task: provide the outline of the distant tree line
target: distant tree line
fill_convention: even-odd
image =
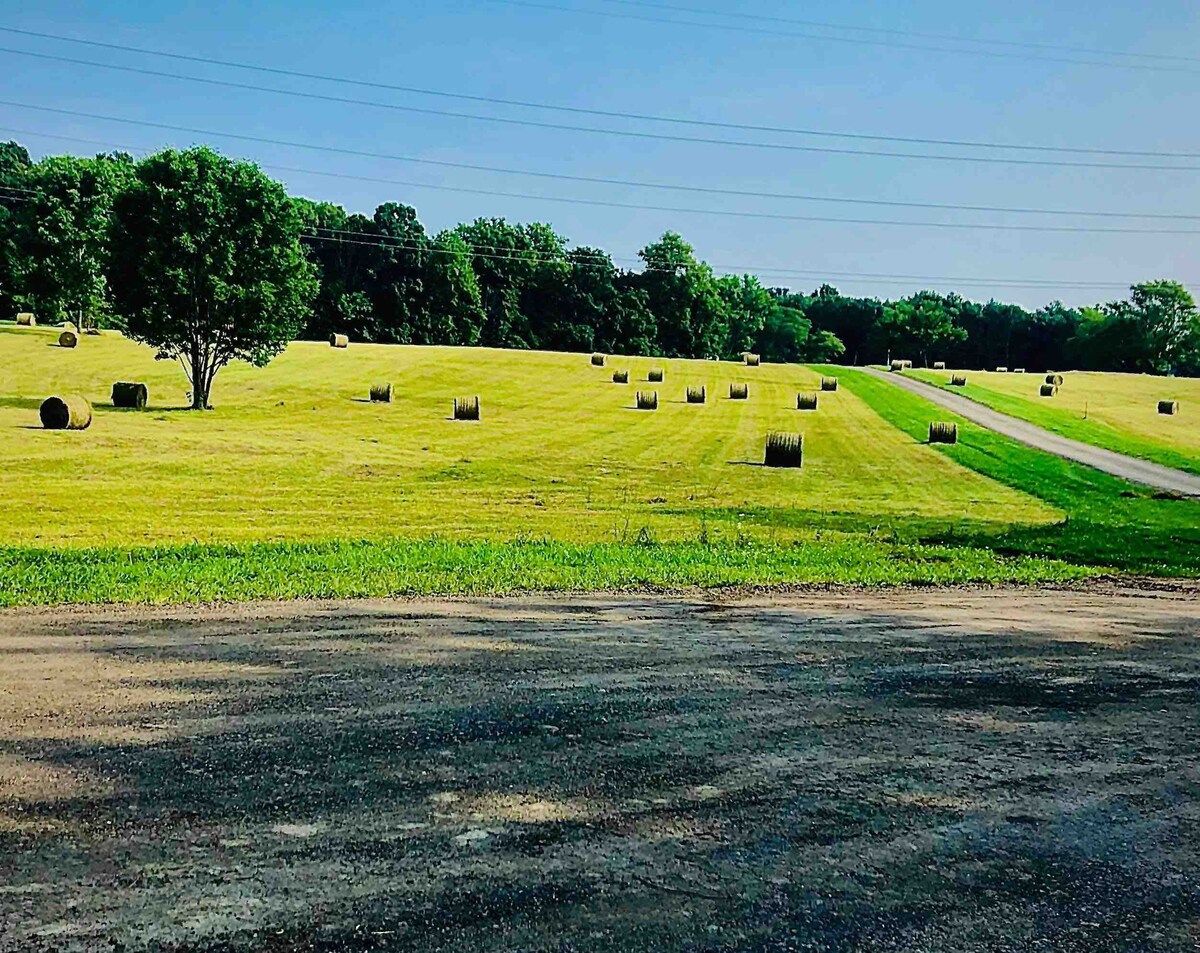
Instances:
[[[924,290],[897,300],[850,297],[825,284],[808,294],[764,286],[754,275],[718,276],[679,235],[670,231],[641,250],[639,268],[620,268],[602,248],[572,247],[547,224],[481,219],[430,235],[411,206],[387,201],[367,217],[331,204],[290,197],[252,165],[225,159],[209,149],[168,150],[140,161],[118,153],[87,158],[52,156],[33,163],[24,147],[0,144],[0,306],[6,314],[23,307],[53,318],[124,327],[171,353],[170,343],[147,326],[168,321],[161,308],[179,309],[192,288],[166,291],[188,253],[188,267],[211,273],[213,324],[250,321],[253,308],[287,318],[268,322],[273,334],[321,339],[337,331],[360,341],[640,353],[677,357],[732,358],[753,350],[769,361],[879,363],[893,356],[966,368],[1010,366],[1200,375],[1200,319],[1190,293],[1176,282],[1156,281],[1135,285],[1127,299],[1075,310],[1055,301],[1038,310]],[[220,352],[266,360],[282,343],[259,347],[251,337]],[[195,244],[201,239],[211,247],[207,258]],[[230,217],[237,196],[243,218]]]

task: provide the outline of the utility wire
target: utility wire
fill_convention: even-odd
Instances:
[[[361,87],[490,104],[561,112],[599,117],[765,133],[953,147],[1160,158],[1199,158],[1200,153],[1116,149],[896,136],[729,122],[600,109],[450,92],[441,90],[354,79],[345,77],[165,51],[1,26],[0,31],[51,40],[202,64]],[[215,83],[220,81],[12,48],[0,48],[4,52],[95,67],[120,70],[183,80]],[[230,83],[235,87],[300,96],[324,97],[314,94]],[[402,108],[385,103],[336,98],[332,101],[387,108]]]
[[[884,28],[809,20],[773,15],[752,14],[742,11],[730,13],[715,10],[649,2],[645,0],[602,0],[606,3],[699,15],[778,23],[844,31],[926,39],[949,42],[998,45],[1013,48],[1090,55],[1113,56],[1200,63],[1200,58],[1187,56],[1116,50],[998,39],[969,37],[959,35]]]
[[[717,23],[615,11],[586,9],[525,0],[488,0],[493,3],[562,13],[670,25],[711,29],[777,38],[783,37],[870,47],[934,52],[945,54],[978,56],[1115,69],[1194,74],[1200,70],[1179,66],[1094,60],[975,48],[957,48],[899,41],[811,33],[724,23]]]
[[[540,172],[397,156],[389,156],[396,161],[425,163],[462,169],[584,183],[736,197],[934,210],[1072,217],[1123,218],[1178,221],[1199,221],[1200,215],[1191,214],[1057,209],[918,202],[733,189]],[[291,166],[264,162],[261,167],[284,172],[324,176],[407,187],[574,204],[596,204],[592,200],[451,186]],[[118,144],[114,142],[12,127],[0,126],[0,130],[19,135],[37,136],[129,151],[153,151],[147,147]],[[634,208],[649,209],[654,207],[637,204]]]

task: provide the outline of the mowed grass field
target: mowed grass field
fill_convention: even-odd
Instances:
[[[1147,375],[1088,372],[1064,372],[1065,381],[1054,397],[1044,398],[1038,394],[1046,375],[961,371],[968,379],[967,387],[950,387],[951,371],[914,370],[905,373],[1068,437],[1194,473],[1200,473],[1200,379],[1155,377]],[[1159,400],[1177,400],[1180,408],[1175,416],[1160,415],[1157,410]]]
[[[57,348],[54,329],[23,329],[0,325],[0,431],[4,436],[5,491],[0,497],[0,545],[54,547],[424,538],[471,541],[529,538],[584,543],[742,535],[778,541],[810,537],[814,531],[868,532],[908,527],[952,533],[955,527],[1039,527],[1061,520],[1061,509],[963,466],[885,420],[848,388],[822,394],[816,413],[796,411],[796,391],[819,389],[820,373],[801,367],[613,357],[606,367],[591,367],[588,355],[354,344],[345,351],[315,343],[296,343],[264,369],[235,364],[218,374],[209,413],[187,411],[186,378],[176,362],[155,362],[152,350],[111,333],[82,339],[76,350]],[[79,392],[94,403],[95,421],[86,432],[53,432],[40,429],[37,409],[44,396]],[[764,439],[770,429],[805,433],[803,470],[763,468]],[[114,381],[145,381],[151,396],[146,411],[116,410],[109,402]],[[483,419],[477,423],[450,420],[452,401],[458,395],[480,395]],[[368,387],[382,380],[395,385],[392,404],[368,403]],[[659,411],[633,409],[638,389],[659,391]],[[687,385],[705,385],[707,404],[685,404]],[[728,400],[730,382],[748,382],[749,400]],[[667,372],[663,384],[647,384],[647,370],[660,365]],[[631,370],[629,385],[611,383],[616,368]]]

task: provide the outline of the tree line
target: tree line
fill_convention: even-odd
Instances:
[[[980,302],[927,290],[894,300],[845,296],[828,284],[807,293],[763,285],[755,275],[718,275],[673,231],[640,249],[638,268],[621,268],[604,249],[569,245],[550,225],[483,218],[430,235],[411,206],[386,201],[369,216],[291,195],[252,164],[228,159],[209,149],[166,150],[138,161],[120,152],[91,157],[51,156],[34,162],[22,145],[0,143],[0,310],[32,310],[47,318],[121,328],[184,362],[203,407],[214,370],[235,356],[264,362],[293,337],[321,339],[336,331],[361,341],[637,353],[674,357],[733,358],[752,350],[768,361],[878,363],[895,356],[965,368],[1005,366],[1200,374],[1200,319],[1190,293],[1175,281],[1153,281],[1133,286],[1129,298],[1077,309],[1054,302],[1034,311],[999,301]],[[220,343],[203,340],[209,326],[219,330]]]

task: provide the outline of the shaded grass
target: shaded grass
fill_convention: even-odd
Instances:
[[[1067,582],[1094,574],[1091,570],[1040,557],[999,555],[986,549],[959,545],[907,544],[853,534],[778,545],[739,540],[717,542],[576,544],[548,541],[474,542],[385,540],[49,550],[20,548],[0,549],[0,606],[77,603],[174,603],[269,599],[502,594],[530,590],[621,590],[655,588],[852,584],[859,585],[933,585]]]
[[[1065,520],[1053,527],[1015,527],[999,532],[977,525],[958,539],[969,544],[1002,552],[1052,556],[1082,565],[1111,566],[1128,571],[1161,575],[1200,576],[1200,500],[1169,498],[1091,468],[1053,456],[988,431],[889,383],[860,371],[840,370],[844,383],[886,419],[917,440],[925,439],[931,415],[948,418],[959,424],[959,442],[955,445],[939,445],[938,450],[966,467],[1043,500],[1065,512]]]

